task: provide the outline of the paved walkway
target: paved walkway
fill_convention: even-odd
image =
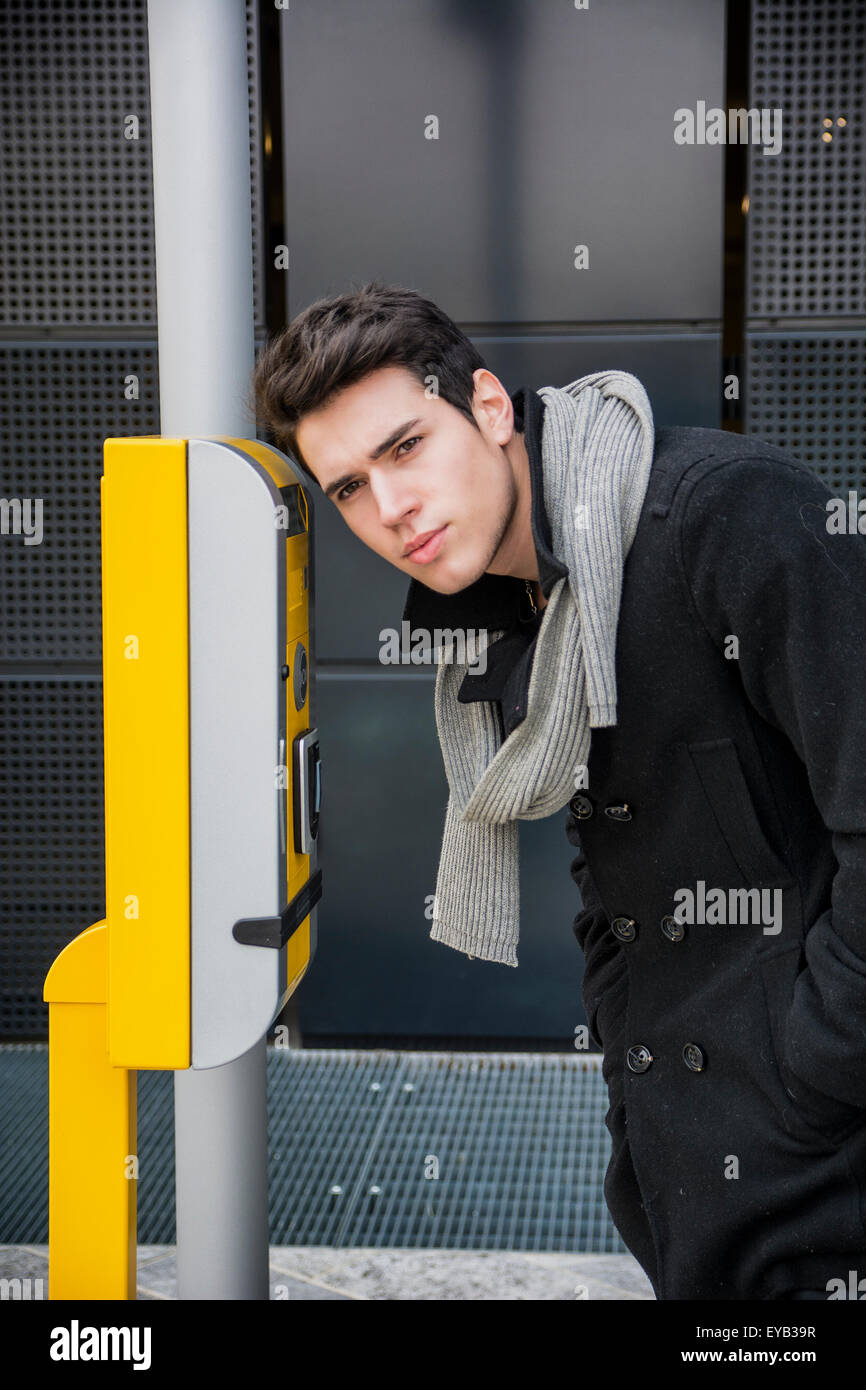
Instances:
[[[270,1299],[311,1300],[426,1300],[441,1301],[654,1300],[652,1288],[640,1266],[630,1255],[481,1251],[271,1246],[270,1251]],[[152,1245],[138,1247],[138,1299],[176,1299],[175,1247]],[[42,1279],[43,1285],[30,1284],[30,1296],[48,1296],[48,1246],[37,1245],[0,1245],[0,1279]]]

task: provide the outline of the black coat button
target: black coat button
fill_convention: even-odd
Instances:
[[[652,1054],[645,1045],[635,1045],[629,1048],[627,1055],[627,1065],[633,1072],[642,1073],[648,1069],[653,1060]]]
[[[683,1058],[687,1067],[691,1070],[697,1072],[703,1070],[705,1065],[705,1054],[699,1046],[693,1043],[687,1043],[683,1049]]]
[[[634,919],[623,916],[619,916],[611,919],[611,929],[616,937],[623,942],[629,942],[635,939],[637,932],[637,925]]]
[[[616,821],[626,822],[632,820],[632,813],[627,802],[620,804],[610,804],[604,808],[605,815]]]
[[[685,925],[677,921],[673,915],[665,915],[661,920],[661,928],[664,934],[673,942],[678,942],[682,940],[685,934]]]
[[[570,800],[568,804],[571,811],[579,819],[586,819],[593,815],[594,807],[592,799],[586,793],[577,793]]]

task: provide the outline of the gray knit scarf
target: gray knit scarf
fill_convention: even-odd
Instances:
[[[636,532],[655,451],[651,404],[641,383],[631,374],[610,370],[587,375],[562,388],[542,387],[538,392],[545,402],[542,437],[544,504],[550,521],[553,551],[569,571],[551,590],[536,640],[525,718],[503,741],[495,702],[459,703],[457,693],[469,666],[441,655],[435,682],[435,717],[450,793],[446,812],[430,937],[471,956],[516,967],[519,927],[518,820],[543,820],[563,807],[585,783],[592,728],[616,724],[615,648],[624,562]],[[505,630],[482,633],[475,649],[479,653]]]

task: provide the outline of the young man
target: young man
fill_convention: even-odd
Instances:
[[[431,936],[475,957],[517,964],[517,822],[564,810],[583,905],[573,925],[585,957],[583,993],[592,1038],[603,1050],[612,1149],[604,1193],[616,1226],[663,1299],[845,1298],[866,1274],[866,543],[854,524],[841,525],[832,494],[810,469],[771,444],[709,428],[655,428],[646,392],[628,373],[601,372],[568,385],[508,393],[458,328],[435,305],[409,291],[373,285],[311,306],[259,356],[253,385],[260,414],[361,540],[411,578],[404,617],[415,627],[488,630],[486,671],[442,659],[436,679],[436,718],[450,789]]]

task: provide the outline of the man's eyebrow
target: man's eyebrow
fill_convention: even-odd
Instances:
[[[420,422],[421,417],[416,417],[399,426],[368,455],[369,459],[375,460],[398,442],[406,432]],[[345,473],[329,485],[325,490],[325,496],[329,498],[354,478],[354,473]]]
[[[402,425],[392,432],[368,457],[372,460],[376,459],[398,442],[405,433],[419,423],[421,417],[415,417]]]

